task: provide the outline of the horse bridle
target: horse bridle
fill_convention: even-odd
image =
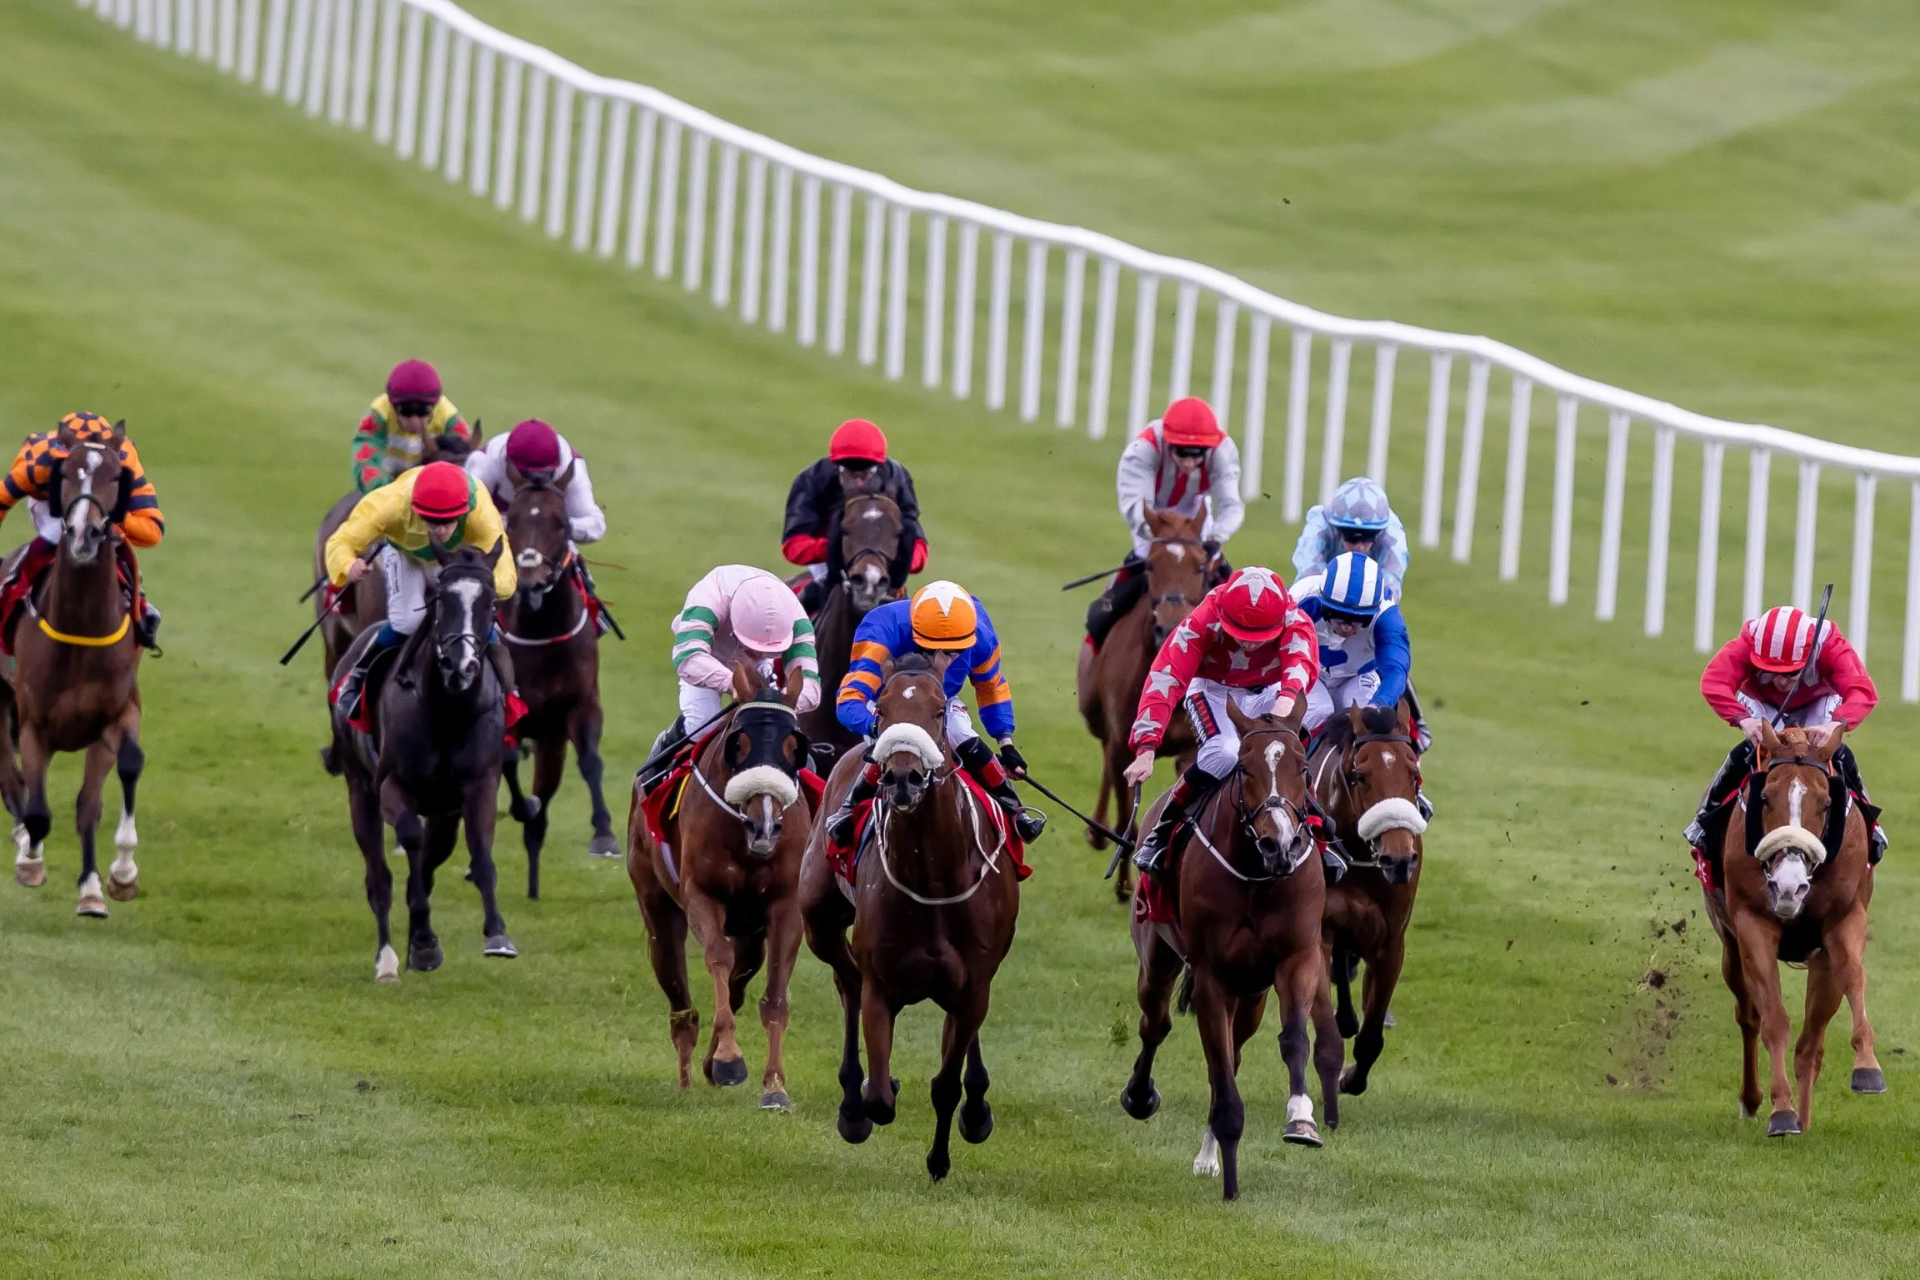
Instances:
[[[1792,766],[1803,766],[1818,769],[1828,777],[1829,807],[1820,837],[1826,856],[1823,866],[1837,860],[1845,834],[1845,826],[1853,800],[1843,777],[1826,762],[1802,756],[1783,756],[1770,759],[1763,768],[1756,768],[1746,785],[1745,808],[1745,849],[1751,857],[1768,830],[1764,818],[1766,780],[1774,768]]]
[[[1248,807],[1237,794],[1232,798],[1237,826],[1249,836],[1258,838],[1254,825],[1261,814],[1271,812],[1288,818],[1294,826],[1293,845],[1286,851],[1280,869],[1263,875],[1250,875],[1236,867],[1212,844],[1197,819],[1192,822],[1193,834],[1223,868],[1244,883],[1268,883],[1294,873],[1311,848],[1295,853],[1304,844],[1311,846],[1311,824],[1308,811],[1288,798],[1272,794],[1256,806]],[[1304,750],[1299,731],[1283,725],[1253,728],[1241,734],[1243,742],[1264,735],[1287,734],[1294,739],[1296,746]],[[1245,766],[1236,762],[1235,768],[1216,785],[1221,788],[1245,774]],[[1314,804],[1310,785],[1306,791],[1309,808]]]
[[[116,480],[116,502],[111,509],[89,489],[75,495],[70,502],[62,500],[61,491],[64,486],[64,466],[72,451],[49,462],[48,490],[53,494],[53,501],[49,504],[50,512],[56,521],[64,523],[73,507],[84,501],[93,503],[109,526],[124,521],[130,505],[133,482],[133,474],[115,449],[98,441],[76,442],[75,449],[98,448],[104,454],[113,457],[120,467]]]
[[[1405,745],[1411,749],[1416,762],[1419,754],[1417,742],[1409,735],[1396,732],[1386,733],[1367,733],[1355,735],[1342,747],[1340,778],[1351,802],[1359,777],[1356,760],[1358,747],[1371,743],[1392,743]],[[1349,866],[1379,869],[1378,838],[1365,842],[1370,855],[1364,859],[1347,854],[1346,860]],[[1415,769],[1416,789],[1419,775],[1417,762]],[[1323,815],[1330,821],[1332,815]]]

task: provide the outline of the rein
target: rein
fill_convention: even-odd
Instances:
[[[990,851],[983,836],[979,801],[963,782],[956,803],[970,823],[974,848],[981,854],[984,864],[980,875],[970,887],[957,894],[940,897],[923,895],[905,885],[895,873],[887,856],[886,832],[893,808],[882,798],[876,798],[873,818],[875,852],[888,881],[894,889],[918,904],[931,907],[958,905],[970,900],[999,868],[999,857],[1006,847],[1006,834],[995,826],[996,843]],[[936,789],[952,778],[959,768],[957,764],[950,767],[942,774],[935,774],[929,785]]]
[[[1292,874],[1311,852],[1310,822],[1308,813],[1292,800],[1275,794],[1249,810],[1237,796],[1232,800],[1237,827],[1249,834],[1254,834],[1253,824],[1262,813],[1273,811],[1287,816],[1294,828],[1294,838],[1280,869],[1263,875],[1250,875],[1235,867],[1208,837],[1198,819],[1192,822],[1191,829],[1194,836],[1216,861],[1234,877],[1244,883],[1268,883]],[[1285,734],[1293,738],[1297,748],[1305,751],[1298,732],[1283,725],[1253,729],[1242,734],[1243,742],[1261,736]],[[1235,769],[1217,784],[1215,794],[1208,806],[1209,811],[1219,803],[1221,788],[1246,773],[1244,765],[1236,764]],[[1313,803],[1310,785],[1307,790],[1309,807]]]
[[[1845,835],[1846,822],[1852,805],[1852,798],[1844,779],[1824,762],[1806,757],[1794,756],[1771,758],[1763,769],[1756,769],[1746,784],[1743,805],[1745,810],[1744,843],[1747,854],[1752,857],[1769,830],[1765,825],[1765,783],[1772,770],[1779,767],[1798,766],[1818,769],[1828,777],[1829,806],[1820,839],[1825,853],[1824,866],[1837,860]]]
[[[1357,771],[1352,762],[1355,750],[1360,746],[1373,743],[1387,743],[1404,745],[1412,749],[1417,761],[1419,753],[1417,742],[1412,736],[1395,731],[1388,733],[1367,733],[1355,735],[1341,747],[1338,758],[1340,765],[1338,780],[1347,797],[1350,810],[1356,807],[1353,798],[1353,781]],[[1380,843],[1377,839],[1365,841],[1369,855],[1364,858],[1356,857],[1344,849],[1344,843],[1340,842],[1345,859],[1350,867],[1380,869],[1378,849]],[[1319,806],[1316,798],[1313,806],[1330,822],[1332,816]],[[1356,823],[1360,815],[1355,814]]]

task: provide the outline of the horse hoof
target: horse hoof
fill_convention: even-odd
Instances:
[[[517,958],[518,952],[510,937],[503,933],[486,938],[483,947],[483,956],[497,958]]]
[[[537,796],[528,796],[521,800],[509,802],[509,815],[516,821],[524,825],[538,816],[541,806]]]
[[[596,835],[590,843],[588,851],[589,856],[597,858],[618,858],[623,856],[623,852],[616,838],[610,834]]]
[[[40,858],[16,859],[15,869],[16,881],[25,888],[37,888],[43,886],[47,877],[44,859]]]
[[[760,1108],[766,1111],[791,1112],[794,1107],[788,1094],[781,1090],[764,1092],[760,1104]]]
[[[1312,1120],[1305,1118],[1288,1122],[1283,1133],[1283,1142],[1315,1148],[1323,1147],[1323,1142],[1316,1125]]]
[[[1153,1081],[1149,1078],[1145,1098],[1140,1098],[1128,1090],[1123,1090],[1121,1104],[1126,1114],[1137,1120],[1144,1121],[1156,1114],[1161,1104],[1161,1097],[1154,1085]]]
[[[1359,1096],[1365,1093],[1368,1086],[1368,1079],[1351,1068],[1342,1073],[1339,1085],[1339,1093],[1350,1096]]]
[[[930,1177],[936,1182],[944,1180],[951,1168],[950,1158],[943,1153],[930,1153],[926,1162]]]
[[[1356,1016],[1336,1014],[1336,1025],[1339,1033],[1343,1039],[1352,1039],[1356,1036],[1359,1029],[1359,1022]]]
[[[1887,1092],[1887,1087],[1882,1069],[1876,1068],[1855,1068],[1851,1076],[1851,1088],[1854,1093],[1866,1095],[1875,1095]]]
[[[110,875],[106,886],[108,895],[114,900],[123,902],[135,900],[138,893],[138,881],[137,876],[132,880],[123,883]]]
[[[705,1073],[709,1082],[717,1087],[735,1086],[744,1083],[748,1077],[748,1069],[744,1057],[730,1060],[710,1059],[705,1063]]]
[[[840,1135],[848,1144],[857,1145],[865,1142],[871,1135],[874,1126],[872,1121],[863,1112],[851,1116],[844,1105],[837,1116],[836,1127]]]
[[[864,1102],[864,1111],[867,1117],[872,1123],[883,1127],[892,1124],[896,1116],[896,1105],[889,1103],[883,1103],[869,1099]]]
[[[1756,1119],[1758,1115],[1758,1109],[1757,1105],[1751,1105],[1744,1101],[1739,1104],[1739,1114],[1741,1119],[1746,1120]]]
[[[407,969],[420,972],[431,972],[440,968],[445,957],[439,943],[435,940],[424,944],[410,944],[407,960]]]
[[[83,917],[105,919],[110,915],[105,900],[96,892],[81,895],[76,908],[76,915]]]
[[[380,948],[376,961],[376,981],[382,983],[396,984],[401,980],[401,975],[398,955],[389,944]]]
[[[977,1111],[969,1104],[963,1105],[958,1116],[958,1129],[961,1137],[970,1145],[977,1145],[986,1141],[994,1132],[994,1119],[990,1105],[982,1099]]]
[[[1772,1113],[1768,1122],[1767,1137],[1772,1138],[1800,1135],[1801,1130],[1796,1113],[1791,1110],[1783,1110]]]

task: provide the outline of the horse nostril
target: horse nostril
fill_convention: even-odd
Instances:
[[[1276,838],[1269,836],[1261,836],[1256,841],[1256,849],[1263,858],[1271,859],[1279,853],[1279,842]]]

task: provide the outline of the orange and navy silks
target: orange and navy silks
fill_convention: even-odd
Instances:
[[[1025,847],[1008,813],[983,786],[964,769],[959,769],[957,775],[973,794],[975,804],[985,812],[993,833],[984,852],[990,855],[996,845],[1004,846],[1018,881],[1026,881],[1034,872],[1025,860]],[[869,798],[855,805],[853,834],[847,846],[836,845],[829,837],[825,855],[829,866],[839,878],[850,885],[854,884],[860,850],[864,844],[875,801]]]
[[[58,465],[68,453],[60,443],[58,430],[29,435],[4,478],[0,480],[0,521],[21,501],[31,498],[57,505],[60,496],[50,491]],[[118,449],[122,467],[127,475],[123,490],[126,494],[125,513],[116,512],[116,523],[128,543],[139,548],[157,545],[164,535],[164,521],[153,486],[146,476],[134,445],[124,438]],[[62,424],[72,427],[76,443],[107,443],[113,434],[113,425],[94,413],[69,414]]]
[[[881,689],[883,664],[914,649],[910,601],[893,601],[870,610],[855,632],[850,667],[837,695],[836,717],[851,733],[868,734],[874,718],[872,704]],[[1014,735],[1014,713],[1010,686],[1001,671],[1000,646],[986,607],[973,597],[976,618],[975,643],[971,649],[958,653],[945,672],[943,693],[949,699],[956,698],[967,681],[972,681],[983,727],[996,740]]]

